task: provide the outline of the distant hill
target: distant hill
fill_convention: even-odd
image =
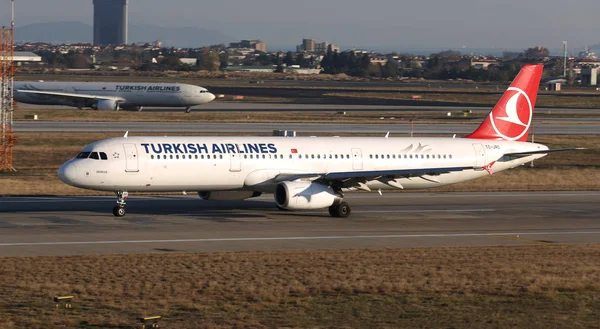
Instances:
[[[130,25],[129,30],[129,43],[140,42],[151,42],[155,40],[161,40],[166,46],[183,47],[194,47],[224,43],[226,44],[238,40],[234,38],[214,30],[192,27],[171,28],[148,25]],[[89,43],[93,42],[93,26],[79,22],[52,22],[50,23],[40,23],[21,26],[17,26],[15,30],[15,38],[18,42],[25,41],[29,41],[48,42],[57,44],[64,43],[72,43],[76,42]]]
[[[93,30],[92,26],[79,22],[53,22],[49,23],[39,23],[22,26],[17,26],[15,29],[15,40],[18,42],[23,41],[50,42],[56,44],[74,42],[91,43],[93,39]]]

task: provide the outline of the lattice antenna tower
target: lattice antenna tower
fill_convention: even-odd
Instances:
[[[14,63],[14,0],[11,0],[12,19],[10,28],[3,27],[0,31],[0,122],[1,126],[0,137],[0,172],[15,171],[13,165],[13,147],[16,140],[13,128],[13,115],[15,107],[13,92],[15,68]]]

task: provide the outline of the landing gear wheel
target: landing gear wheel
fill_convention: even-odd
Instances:
[[[128,196],[128,192],[126,191],[118,191],[116,192],[117,198],[117,204],[113,209],[113,213],[115,217],[122,217],[124,216],[126,212],[125,210],[126,200]]]
[[[126,212],[124,207],[119,206],[115,206],[113,209],[113,215],[116,217],[122,217],[124,216]]]
[[[329,207],[329,212],[332,217],[337,217],[344,218],[348,217],[351,213],[351,209],[348,203],[344,202],[341,202],[340,204]]]
[[[185,113],[190,113],[191,111],[191,107],[186,107],[185,109]]]

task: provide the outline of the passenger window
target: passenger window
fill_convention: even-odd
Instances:
[[[348,153],[346,156],[346,159],[350,159],[350,155]]]
[[[449,159],[452,159],[452,155],[449,155]]]
[[[335,158],[336,159],[338,159],[338,155],[336,153]]]
[[[153,159],[154,159],[154,155],[151,155],[150,158]]]
[[[196,159],[198,159],[198,155],[196,153],[195,158]]]
[[[99,152],[92,152],[89,158],[93,159],[98,160],[100,159],[98,153]]]
[[[173,159],[173,155],[170,155],[170,159]]]
[[[105,152],[101,152],[99,153],[100,155],[101,160],[107,160],[108,158]]]

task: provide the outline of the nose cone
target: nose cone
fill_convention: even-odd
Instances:
[[[75,186],[76,181],[77,177],[77,165],[70,161],[61,166],[58,171],[58,176],[62,182],[63,181],[66,184],[70,185]]]
[[[206,98],[207,96],[207,103],[212,101],[216,98],[214,94],[210,93],[207,93]]]

